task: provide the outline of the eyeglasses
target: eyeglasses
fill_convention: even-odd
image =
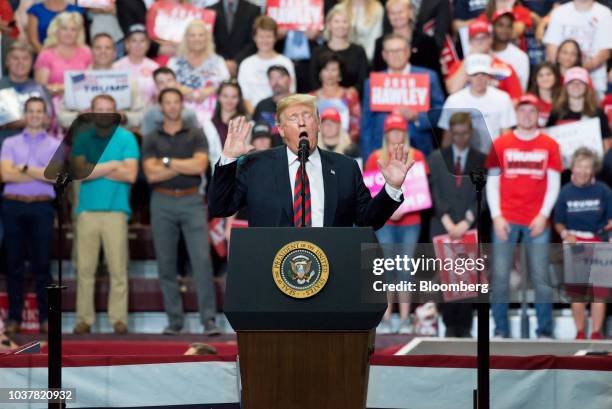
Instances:
[[[312,112],[303,112],[300,114],[293,114],[287,117],[286,119],[289,123],[296,124],[300,123],[300,118],[301,118],[303,122],[309,122],[313,120],[314,116]]]

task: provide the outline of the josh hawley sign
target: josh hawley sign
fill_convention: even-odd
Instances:
[[[398,109],[405,108],[413,111],[422,112],[428,111],[430,107],[430,91],[429,76],[426,74],[404,74],[370,73],[370,110],[377,112],[390,112]]]
[[[321,30],[323,27],[323,0],[268,0],[266,4],[266,14],[275,20],[280,28],[289,30],[304,31],[310,29]]]
[[[131,95],[129,79],[129,73],[125,71],[97,70],[90,71],[68,71],[64,73],[65,91],[65,104],[68,109],[79,110],[85,110],[90,108],[91,101],[96,95],[105,94],[111,95],[115,100],[117,104],[117,110],[128,109],[131,105]]]

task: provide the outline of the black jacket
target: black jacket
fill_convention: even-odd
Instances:
[[[239,0],[234,18],[231,32],[228,32],[224,5],[222,0],[207,8],[215,11],[216,15],[213,35],[217,54],[221,56],[225,59],[236,59],[236,55],[244,48],[252,43],[252,30],[255,19],[260,15],[260,8],[257,6],[245,0]]]
[[[246,206],[248,214],[248,222],[250,227],[293,227],[292,191],[290,183],[286,145],[268,150],[249,154],[239,160],[224,166],[217,165],[209,187],[208,198],[209,211],[212,217],[229,217]],[[373,199],[364,183],[362,175],[356,162],[351,158],[331,152],[320,150],[324,185],[324,226],[331,227],[371,226],[375,229],[381,228],[401,203],[393,200],[384,189]]]

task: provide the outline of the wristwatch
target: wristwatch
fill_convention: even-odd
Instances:
[[[171,160],[169,157],[163,157],[162,160],[163,165],[167,168],[171,167],[170,166]]]
[[[25,173],[27,172],[28,168],[28,164],[26,164],[22,167],[21,172],[22,173],[26,174]]]

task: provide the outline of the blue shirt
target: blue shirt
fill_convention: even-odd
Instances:
[[[53,11],[48,9],[43,3],[38,3],[33,5],[27,10],[27,14],[30,14],[36,17],[38,21],[38,40],[42,45],[47,35],[47,30],[51,22],[60,12]],[[64,12],[76,12],[80,13],[84,15],[85,10],[82,8],[72,4],[68,4]]]
[[[609,219],[612,219],[612,190],[600,181],[585,187],[578,187],[572,183],[566,184],[561,190],[556,203],[554,218],[555,223],[563,223],[567,229],[572,230],[596,233],[606,225]]]
[[[72,149],[72,156],[84,156],[89,163],[104,163],[114,160],[139,159],[139,149],[135,136],[130,132],[122,128],[118,127],[110,140],[90,134],[78,137]],[[130,183],[115,181],[105,177],[87,181],[83,181],[79,193],[78,206],[76,210],[77,214],[83,211],[119,211],[131,216],[131,209],[129,204],[130,188]]]
[[[455,0],[454,3],[454,9],[453,7],[454,14],[453,18],[461,20],[468,20],[476,18],[482,14],[486,7],[488,0]]]

